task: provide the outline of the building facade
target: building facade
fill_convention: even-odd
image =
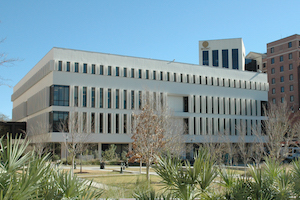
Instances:
[[[180,118],[188,127],[188,133],[184,135],[186,143],[201,143],[209,141],[220,142],[219,133],[228,136],[231,142],[238,142],[238,129],[246,132],[246,142],[252,142],[256,139],[251,131],[256,130],[261,133],[261,124],[264,119],[262,115],[262,104],[268,100],[268,86],[266,74],[205,66],[158,60],[99,53],[59,48],[52,48],[15,87],[11,98],[13,102],[13,121],[26,121],[28,128],[41,124],[48,124],[50,131],[49,142],[61,143],[63,148],[67,136],[56,127],[61,121],[70,120],[71,113],[78,113],[86,118],[82,124],[91,135],[88,142],[98,144],[99,150],[103,145],[112,144],[126,145],[131,143],[131,114],[140,108],[140,97],[148,91],[165,106],[169,106],[174,111],[175,117]]]
[[[299,80],[300,58],[300,35],[296,34],[273,42],[267,44],[267,61],[268,81],[270,86],[269,95],[268,99],[270,103],[277,103],[286,101],[288,106],[294,111],[299,110],[299,100],[300,102],[299,94]]]
[[[267,57],[266,53],[262,54],[263,53],[249,52],[246,57],[245,62],[245,70],[248,71],[260,72],[267,73]]]
[[[234,39],[229,39],[213,40],[199,41],[199,65],[215,67],[231,69],[243,71],[245,70],[245,49],[244,44],[242,38],[238,38]]]

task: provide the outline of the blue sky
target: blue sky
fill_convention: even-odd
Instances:
[[[97,0],[79,1],[75,0],[69,1],[48,0],[40,1],[27,0],[29,1],[5,0],[0,3],[0,38],[7,38],[0,46],[0,53],[6,52],[9,58],[17,58],[21,59],[12,66],[4,67],[0,66],[0,76],[10,80],[5,83],[13,86],[53,47],[60,47],[131,56],[167,60],[175,60],[179,62],[198,64],[198,40],[233,38],[243,38],[247,54],[251,51],[264,53],[266,49],[266,43],[294,34],[300,34],[299,0],[254,0],[250,1],[240,0],[222,0],[206,1],[202,0],[192,1],[167,1],[115,0],[107,1]],[[12,105],[10,98],[13,92],[12,88],[2,85],[0,89],[0,112],[11,117]]]

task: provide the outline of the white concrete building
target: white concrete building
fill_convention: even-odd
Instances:
[[[242,38],[236,38],[234,39],[229,39],[211,40],[199,41],[199,65],[204,65],[214,67],[226,68],[244,71],[245,67],[245,49],[244,44]]]
[[[187,143],[199,143],[207,141],[208,136],[212,141],[219,142],[218,133],[222,133],[228,136],[232,142],[238,142],[238,130],[234,127],[240,127],[243,123],[242,129],[247,132],[247,141],[251,143],[254,139],[252,133],[253,127],[261,133],[261,123],[264,118],[261,115],[261,104],[268,100],[268,86],[266,74],[181,63],[92,52],[59,48],[54,48],[49,51],[14,88],[12,96],[13,106],[13,121],[27,121],[27,128],[34,126],[38,123],[52,124],[50,134],[49,142],[63,143],[66,139],[62,133],[58,132],[56,125],[62,120],[67,119],[70,113],[75,111],[87,117],[87,130],[92,132],[91,143],[98,143],[99,147],[103,144],[131,144],[131,115],[134,110],[139,108],[139,97],[147,90],[174,110],[176,116],[182,118],[184,122],[188,124],[188,133],[185,137]],[[92,128],[91,124],[96,124]]]

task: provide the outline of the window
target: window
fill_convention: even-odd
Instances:
[[[85,62],[83,65],[83,73],[87,73],[87,64]]]
[[[85,112],[83,112],[82,119],[82,123],[83,121],[82,125],[83,127],[82,126],[82,131],[86,133],[87,131],[87,113]]]
[[[99,120],[99,133],[103,133],[103,113],[100,113]]]
[[[111,73],[112,69],[111,71],[112,67],[110,66],[108,66],[108,68],[107,75],[110,76],[111,76]]]
[[[280,72],[283,72],[284,71],[284,67],[282,66],[280,66]]]
[[[146,79],[149,79],[149,70],[146,70]]]
[[[284,76],[281,76],[280,78],[280,82],[284,82]]]
[[[160,75],[160,79],[162,82],[163,78],[163,72],[161,70]]]
[[[281,103],[285,102],[284,101],[284,97],[281,97]]]
[[[94,86],[91,90],[91,107],[93,107],[94,109],[95,105],[95,89]]]
[[[120,108],[119,107],[119,89],[116,89],[116,102],[115,106],[116,104],[116,109]]]
[[[174,73],[174,82],[178,81],[176,79],[176,73]]]
[[[226,49],[227,50],[222,50],[222,67],[224,68],[228,68],[228,50]]]
[[[290,74],[289,76],[289,80],[293,80],[293,74]]]
[[[95,64],[92,64],[92,72],[90,73],[95,74]]]
[[[183,97],[183,112],[188,112],[188,97]]]
[[[124,117],[123,124],[123,133],[126,134],[127,132],[127,114],[124,114],[123,119]]]
[[[293,68],[293,64],[289,64],[289,70],[292,70]]]
[[[189,83],[189,74],[187,74],[187,83]]]
[[[62,71],[62,61],[59,61],[58,64],[58,71]]]
[[[273,105],[274,104],[276,104],[276,99],[274,97],[272,100]]]
[[[294,100],[294,96],[292,94],[290,97],[290,102],[293,102]]]
[[[142,109],[142,91],[139,91],[139,109]],[[154,102],[155,102],[155,101],[154,100]]]
[[[91,113],[91,133],[95,133],[95,113]]]
[[[119,67],[116,67],[116,76],[119,76]]]
[[[208,51],[204,51],[202,52],[203,56],[203,65],[207,65],[208,67],[209,63],[209,52]]]
[[[271,48],[271,53],[274,53],[274,47]]]
[[[283,56],[280,56],[280,62],[284,61],[283,60]]]
[[[289,42],[288,44],[288,48],[291,48],[292,46],[292,42]]]
[[[131,109],[134,109],[134,105],[135,101],[134,102],[135,98],[134,90],[132,90],[131,93]]]
[[[116,133],[119,133],[119,114],[116,114]]]
[[[100,98],[99,107],[102,108],[103,108],[103,88],[100,88]]]
[[[213,58],[212,62],[213,60],[213,66],[219,66],[219,62],[217,61],[219,61],[218,56],[218,50],[213,50],[212,52]]]
[[[51,112],[49,114],[50,127],[52,127],[52,131],[54,132],[58,132],[63,131],[68,132],[68,124],[69,112],[55,111]],[[65,125],[66,129],[64,130],[60,130],[61,124],[63,123]]]
[[[102,75],[104,74],[104,66],[102,65],[100,65],[100,69],[99,74]]]
[[[185,130],[186,130],[185,134],[188,134],[189,132],[189,125],[188,127],[189,123],[189,119],[188,118],[184,118],[183,121]]]
[[[232,68],[235,69],[239,69],[238,62],[239,64],[238,55],[238,49],[232,49]]]
[[[82,106],[85,107],[87,106],[87,87],[83,87],[83,99],[82,104],[83,102]]]
[[[107,101],[108,105],[107,103],[107,108],[111,108],[111,89],[108,89],[108,100],[107,98],[108,103]]]
[[[183,82],[183,74],[180,74],[180,82]]]
[[[275,78],[272,78],[272,84],[275,84]]]
[[[69,72],[70,72],[70,62],[67,62],[66,71]]]
[[[293,91],[294,89],[293,85],[290,85],[290,91]]]
[[[153,80],[156,80],[156,71],[154,69],[153,74]]]
[[[50,106],[69,106],[69,86],[56,85],[52,85],[50,88]]]
[[[74,107],[77,107],[78,105],[78,86],[75,86],[74,89]]]
[[[167,81],[170,81],[170,74],[171,73],[167,72]]]
[[[74,72],[78,73],[79,71],[79,63],[75,62],[74,71]]]
[[[271,64],[274,64],[275,63],[275,59],[273,58],[271,58]]]
[[[272,94],[275,94],[275,88],[272,89]]]
[[[271,70],[271,74],[274,74],[275,72],[275,68],[272,68]]]
[[[124,90],[123,93],[124,107],[122,108],[127,109],[127,90]]]
[[[289,53],[289,59],[292,59],[292,53]]]
[[[108,114],[107,118],[108,116],[107,122],[108,122],[107,126],[108,128],[107,133],[111,133],[111,115],[109,112]]]
[[[126,77],[127,77],[127,68],[124,68],[123,71],[123,76]]]
[[[140,68],[138,72],[139,74],[139,79],[143,78],[142,77],[142,70]]]
[[[131,78],[134,78],[134,68],[131,68]]]
[[[281,93],[285,92],[284,91],[284,87],[282,85],[281,89]]]

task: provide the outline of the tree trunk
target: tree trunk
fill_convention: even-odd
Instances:
[[[142,160],[140,160],[140,170],[139,172],[141,175],[142,171]]]
[[[82,154],[81,152],[80,161],[80,173],[82,173]]]
[[[72,160],[71,173],[73,177],[74,174],[74,165],[75,157],[74,152],[72,156]]]
[[[147,179],[150,183],[150,163],[148,160],[146,163],[146,171]]]

